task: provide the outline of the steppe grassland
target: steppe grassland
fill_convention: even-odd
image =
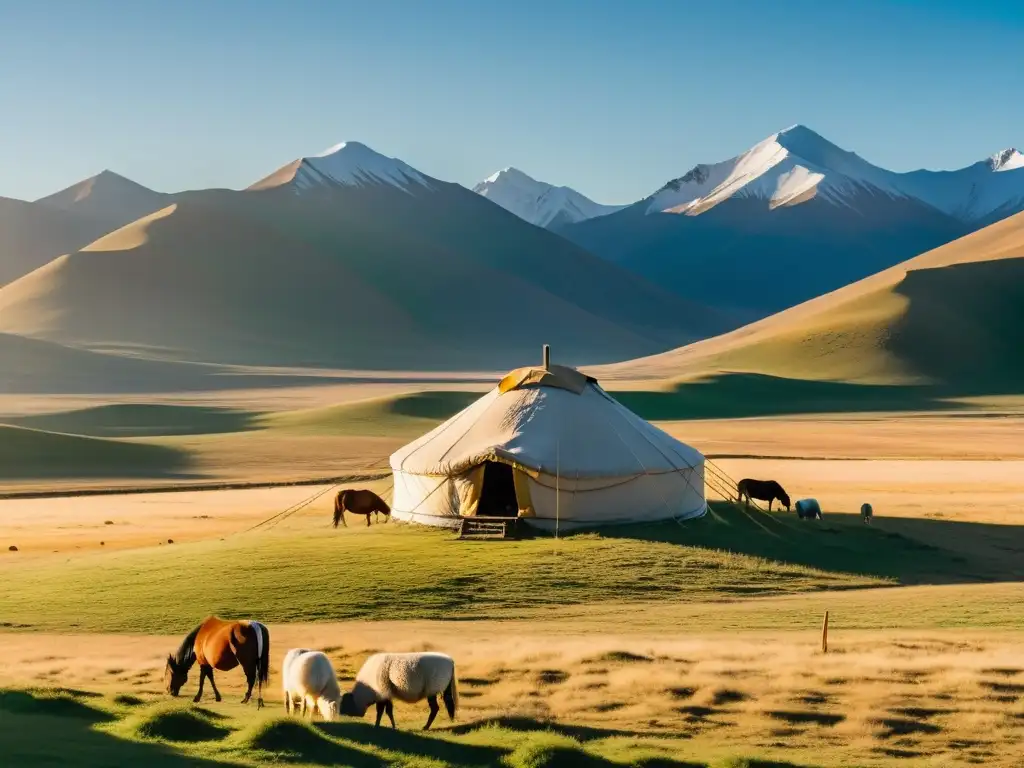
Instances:
[[[239,533],[313,494],[318,487],[1,502],[6,521],[16,521],[21,552],[0,554],[5,577],[23,594],[4,605],[11,624],[38,622],[28,609],[35,583],[51,614],[35,628],[0,632],[0,685],[74,687],[103,694],[83,702],[117,712],[115,721],[90,729],[111,733],[103,747],[119,759],[253,763],[285,759],[294,764],[415,765],[529,764],[520,752],[538,739],[585,751],[592,765],[722,764],[743,756],[801,766],[972,765],[1014,766],[1022,736],[1020,626],[1024,594],[1019,584],[925,586],[846,591],[851,587],[890,583],[898,548],[870,558],[876,535],[898,533],[968,557],[988,557],[995,543],[1014,549],[995,564],[1011,571],[1022,523],[1016,463],[991,461],[996,454],[1021,459],[1015,419],[907,415],[892,420],[858,416],[667,423],[666,428],[710,454],[743,457],[718,460],[731,475],[778,476],[796,496],[817,496],[829,512],[854,512],[862,499],[874,502],[879,515],[873,535],[835,513],[826,521],[867,574],[836,573],[813,558],[820,540],[787,517],[771,520],[799,544],[795,565],[770,564],[753,554],[716,553],[715,529],[697,529],[689,543],[657,530],[611,540],[591,535],[511,544],[521,571],[506,582],[495,567],[494,544],[452,544],[445,535],[390,526],[329,529],[329,493],[267,533]],[[350,723],[310,735],[238,706],[240,675],[220,676],[227,697],[210,732],[185,716],[185,738],[166,738],[169,712],[159,700],[161,658],[195,619],[196,601],[220,610],[198,586],[199,596],[179,589],[220,564],[256,575],[262,567],[288,588],[269,601],[229,591],[225,612],[276,612],[286,621],[271,621],[276,654],[295,644],[329,647],[343,676],[350,676],[367,651],[385,647],[436,647],[457,655],[464,684],[460,728],[431,739],[389,742]],[[431,420],[399,413],[390,437],[318,429],[310,414],[327,403],[307,400],[260,430],[128,439],[193,447],[202,481],[366,470]],[[376,580],[346,578],[342,562],[358,562],[357,554],[405,563],[383,591]],[[302,624],[303,616],[329,620],[353,606],[366,618],[398,611],[417,620]],[[605,574],[592,591],[566,582],[597,556],[595,573],[621,565],[616,584]],[[503,621],[426,622],[423,618],[464,609]],[[63,728],[63,718],[6,717],[21,730]],[[833,618],[830,654],[819,654],[817,628],[826,608]],[[135,589],[103,599],[104,573],[125,577]],[[740,516],[719,520],[738,527],[740,551],[759,542]],[[417,729],[424,714],[415,707],[398,707],[399,725]],[[656,580],[621,603],[623,585],[636,588],[638,567]],[[56,594],[94,579],[95,591],[63,601]],[[443,580],[454,562],[466,578],[454,584]],[[104,634],[104,623],[128,633]],[[473,729],[498,717],[503,725]]]

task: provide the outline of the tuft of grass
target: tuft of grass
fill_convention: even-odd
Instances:
[[[171,705],[159,705],[137,715],[126,726],[132,734],[138,738],[174,742],[202,742],[222,739],[230,733],[230,729],[220,725],[210,713],[200,708],[183,708]]]
[[[578,741],[567,736],[551,733],[536,733],[531,735],[510,754],[504,758],[504,763],[511,768],[596,768],[615,765],[609,761],[588,753]]]

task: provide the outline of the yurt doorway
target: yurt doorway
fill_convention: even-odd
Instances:
[[[486,517],[518,517],[519,510],[512,467],[504,463],[488,461],[484,463],[484,477],[477,514]]]

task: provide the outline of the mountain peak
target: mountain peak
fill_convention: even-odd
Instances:
[[[1001,171],[1014,170],[1024,168],[1024,155],[1015,148],[1010,147],[995,154],[989,158],[989,164],[993,171]]]
[[[500,170],[488,177],[483,181],[476,185],[473,190],[479,192],[489,184],[494,184],[502,180],[506,180],[543,185],[549,187],[551,186],[538,181],[515,167],[510,166]]]
[[[527,174],[511,166],[498,171],[473,187],[473,191],[529,222],[542,227],[552,227],[581,221],[614,212],[624,206],[610,206],[598,204],[580,193],[568,187],[554,185],[534,179]]]
[[[334,145],[315,155],[304,157],[282,168],[254,185],[249,189],[263,189],[290,184],[298,192],[320,187],[336,185],[355,187],[386,184],[409,193],[411,185],[419,185],[429,189],[433,187],[428,178],[401,160],[380,154],[365,144],[355,141],[345,141]]]

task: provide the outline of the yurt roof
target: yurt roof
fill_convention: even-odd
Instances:
[[[571,368],[553,365],[546,368],[520,368],[506,375],[494,389],[456,415],[391,456],[392,470],[421,475],[457,475],[488,460],[510,463],[544,474],[579,478],[620,477],[675,472],[702,464],[703,455],[628,410],[601,388],[595,380]]]

